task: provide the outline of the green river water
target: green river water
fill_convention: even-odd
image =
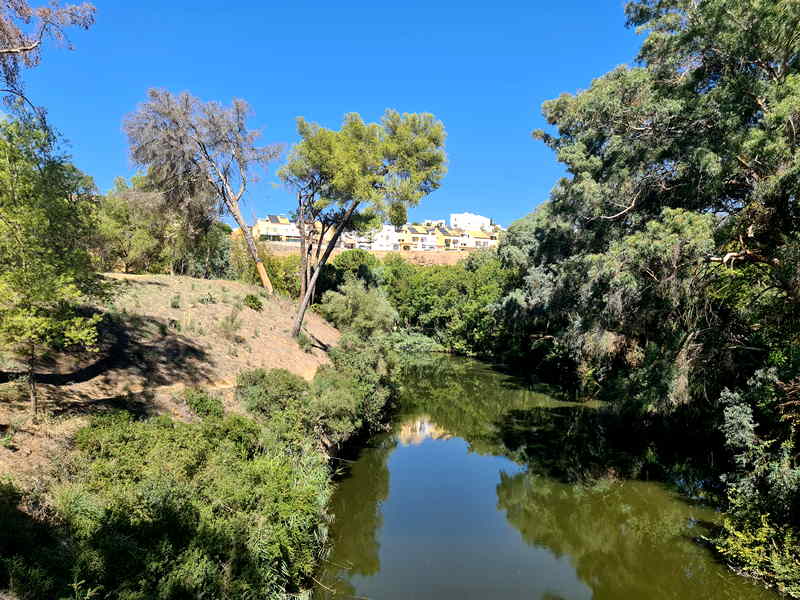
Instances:
[[[332,549],[318,578],[314,598],[424,599],[632,600],[637,599],[767,600],[777,596],[728,571],[699,540],[720,517],[713,509],[690,502],[660,483],[605,478],[591,486],[568,483],[591,462],[602,464],[602,457],[592,452],[599,446],[597,428],[590,425],[598,409],[556,401],[478,362],[443,356],[410,371],[403,386],[400,411],[390,432],[376,437],[348,468],[333,499]]]

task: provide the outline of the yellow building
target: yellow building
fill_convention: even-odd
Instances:
[[[461,245],[462,232],[458,230],[453,230],[441,227],[435,230],[436,242],[436,250],[459,250]]]
[[[398,235],[399,245],[402,250],[422,250],[429,249],[428,246],[435,246],[435,236],[431,235],[427,227],[414,225],[407,225],[402,228]]]
[[[287,217],[275,215],[269,215],[263,219],[258,219],[253,229],[253,234],[255,239],[263,241],[300,242],[300,235],[296,225],[290,221]]]

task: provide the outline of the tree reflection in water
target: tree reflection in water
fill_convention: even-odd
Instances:
[[[426,438],[447,440],[452,436],[465,440],[470,453],[511,458],[525,470],[510,474],[500,471],[496,487],[497,507],[529,547],[543,549],[560,559],[569,560],[575,578],[590,588],[594,600],[660,599],[759,600],[775,597],[726,571],[696,539],[705,534],[716,516],[713,510],[686,502],[660,484],[632,479],[649,473],[653,465],[646,440],[625,433],[624,418],[612,410],[561,401],[475,361],[448,357],[430,357],[408,367],[402,388],[401,409],[391,434],[377,437],[372,447],[365,450],[339,485],[332,509],[334,514],[346,516],[332,526],[333,553],[319,576],[323,584],[314,591],[317,598],[357,597],[360,582],[380,572],[381,504],[389,498],[390,474],[388,459],[399,443],[418,445]],[[539,592],[538,598],[556,600],[563,596]],[[426,507],[409,507],[409,514],[418,513]]]
[[[386,461],[396,446],[394,439],[388,436],[380,436],[376,443],[362,452],[358,459],[350,464],[348,471],[338,484],[331,508],[334,519],[330,533],[334,551],[324,562],[320,578],[324,586],[317,589],[315,596],[321,598],[335,597],[346,598],[357,594],[349,580],[353,575],[366,576],[377,574],[380,570],[379,546],[378,535],[382,524],[381,503],[387,499],[389,494],[389,472]],[[335,515],[347,515],[347,519],[335,519]]]

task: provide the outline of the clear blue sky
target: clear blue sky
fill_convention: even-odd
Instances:
[[[144,99],[148,87],[163,87],[175,92],[187,90],[202,99],[229,102],[234,96],[246,99],[256,112],[250,123],[262,130],[265,141],[297,142],[294,119],[300,115],[329,127],[338,127],[345,112],[358,112],[367,120],[378,120],[387,107],[404,112],[432,112],[446,124],[449,172],[441,187],[409,214],[411,220],[448,216],[450,212],[477,211],[506,226],[545,200],[562,170],[549,148],[531,138],[530,131],[545,125],[539,109],[542,101],[587,87],[592,79],[634,58],[641,39],[624,26],[623,0],[500,1],[487,3],[441,1],[374,2],[294,0],[290,2],[178,0],[96,0],[97,24],[87,32],[72,32],[74,52],[48,45],[41,65],[25,73],[27,89],[34,102],[47,107],[51,120],[68,140],[76,165],[94,178],[102,192],[110,188],[115,176],[133,174],[121,120]],[[276,164],[250,193],[244,214],[288,213],[294,205],[291,194],[277,185]]]

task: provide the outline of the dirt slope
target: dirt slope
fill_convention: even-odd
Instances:
[[[182,419],[191,418],[184,405],[176,397],[186,385],[217,389],[232,409],[231,388],[239,371],[253,367],[285,368],[310,380],[318,367],[328,361],[324,348],[337,342],[338,332],[315,314],[307,313],[305,329],[314,346],[306,353],[290,335],[294,306],[290,299],[261,297],[259,288],[229,281],[217,281],[159,275],[109,275],[119,290],[112,303],[99,307],[106,315],[99,351],[76,357],[52,356],[41,362],[37,377],[45,417],[36,425],[29,417],[27,399],[13,380],[12,370],[0,363],[0,477],[7,473],[27,487],[36,487],[36,481],[47,474],[54,456],[64,451],[72,433],[86,421],[88,415],[121,406],[146,414],[169,414]],[[260,313],[241,304],[246,294],[254,294],[264,303]]]

